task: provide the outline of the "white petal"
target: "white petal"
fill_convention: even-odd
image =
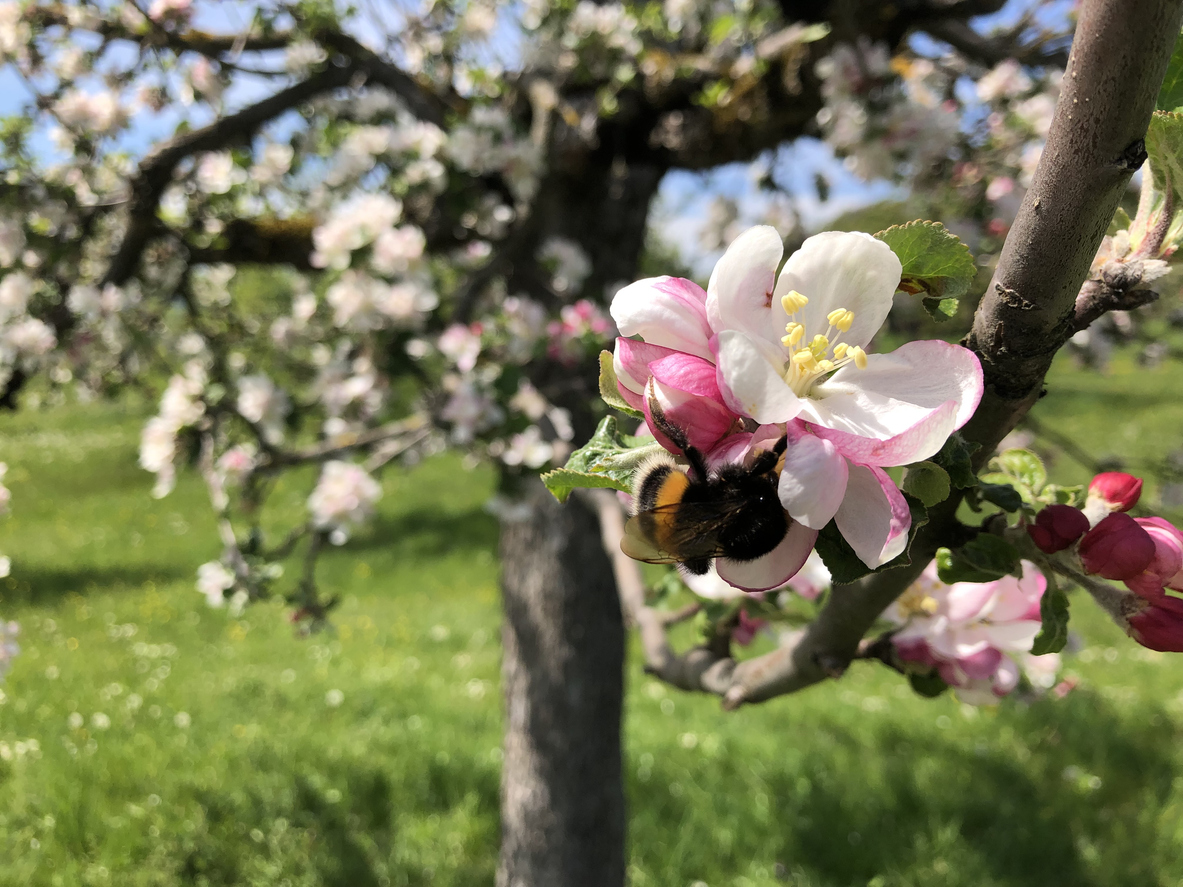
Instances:
[[[612,300],[610,312],[622,336],[629,337],[639,335],[649,344],[660,345],[713,360],[708,344],[712,332],[708,323],[704,305],[705,295],[699,286],[690,281],[669,276],[644,279],[631,284],[618,291]]]
[[[875,568],[891,560],[905,549],[911,521],[910,512],[902,495],[888,476],[879,469],[864,465],[850,464],[846,495],[835,516],[837,528],[859,557],[868,567]]]
[[[818,532],[793,522],[783,541],[772,551],[752,561],[741,561],[725,558],[716,558],[716,568],[719,576],[732,585],[747,591],[763,591],[781,587],[802,568],[812,549]]]
[[[738,331],[724,330],[718,334],[717,345],[718,349],[717,360],[720,384],[724,399],[732,409],[763,424],[786,422],[796,417],[806,402],[797,397],[781,376],[784,367],[777,362],[781,354],[765,342]]]
[[[851,459],[868,464],[900,465],[925,459],[936,453],[951,433],[971,417],[982,395],[982,374],[977,358],[966,349],[936,340],[909,343],[889,354],[868,355],[868,366],[861,371],[849,363],[825,382],[815,386],[800,418],[839,434],[817,433],[835,442]]]
[[[784,467],[781,473],[778,488],[780,500],[791,518],[813,529],[820,530],[834,517],[846,493],[848,470],[846,460],[832,443],[804,432],[791,439],[786,449]]]
[[[734,240],[714,268],[707,289],[706,310],[711,327],[716,333],[725,330],[740,330],[772,342],[778,342],[783,332],[784,321],[776,328],[771,305],[777,268],[783,255],[783,242],[776,230],[769,226],[757,226],[746,231]]]
[[[793,319],[805,323],[808,336],[825,333],[829,325],[826,317],[832,311],[840,308],[854,312],[854,319],[850,330],[841,334],[841,341],[853,346],[866,347],[888,315],[902,272],[901,263],[889,246],[869,235],[857,232],[826,232],[809,237],[788,259],[775,288],[771,326],[780,331],[788,319],[780,303],[780,297],[794,289],[810,300]]]

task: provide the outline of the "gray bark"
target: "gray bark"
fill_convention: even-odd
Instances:
[[[532,487],[520,519],[503,522],[501,546],[504,618],[502,671],[506,716],[502,787],[502,842],[497,887],[614,887],[624,884],[624,808],[620,739],[623,687],[624,630],[618,597],[595,512],[577,495],[562,506],[538,484]]]

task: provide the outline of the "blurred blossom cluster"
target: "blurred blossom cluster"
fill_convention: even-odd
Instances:
[[[919,579],[884,613],[885,618],[901,627],[890,638],[904,667],[931,669],[966,702],[973,704],[992,704],[1018,687],[1022,669],[1031,671],[1033,685],[1047,687],[1049,673],[1053,679],[1060,663],[1057,653],[1031,658],[1030,651],[1041,626],[1040,601],[1046,589],[1046,579],[1033,563],[1023,562],[1022,577],[1007,576],[991,582],[945,584],[938,579],[936,562],[931,563]]]

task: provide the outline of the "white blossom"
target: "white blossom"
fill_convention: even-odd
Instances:
[[[338,528],[343,529],[345,524],[360,524],[373,513],[374,505],[381,495],[381,486],[361,466],[348,462],[333,460],[325,463],[319,480],[308,500],[308,507],[315,525],[320,529]]]

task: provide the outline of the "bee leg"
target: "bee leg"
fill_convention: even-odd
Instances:
[[[693,575],[703,575],[709,572],[711,565],[711,558],[696,558],[682,562],[682,565],[687,572]]]
[[[756,474],[764,474],[772,471],[787,448],[787,435],[782,435],[771,450],[761,451],[751,463],[751,471]]]

